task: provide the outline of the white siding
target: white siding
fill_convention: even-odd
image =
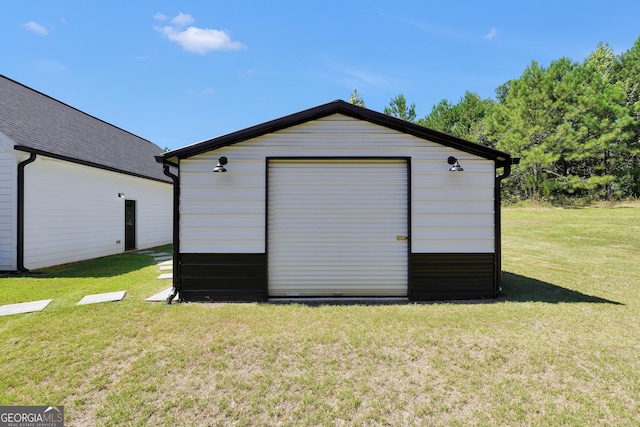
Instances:
[[[274,160],[269,163],[268,263],[269,295],[277,297],[292,296],[407,296],[408,241],[396,237],[408,235],[407,164],[405,160],[338,160],[330,161],[296,160],[288,161]]]
[[[181,252],[265,253],[265,209],[266,157],[330,156],[335,157],[411,157],[412,229],[412,252],[494,252],[494,183],[495,167],[492,161],[367,122],[337,114],[186,159],[181,161]],[[211,173],[219,157],[228,156],[227,173]],[[456,156],[465,172],[449,172],[448,156]]]
[[[181,241],[180,252],[255,253],[265,253],[265,159],[240,161],[234,162],[233,173],[212,173],[218,157],[212,165],[210,160],[182,161],[180,170],[181,190],[181,199],[180,203],[181,219],[180,235]],[[185,170],[182,165],[188,165]]]
[[[425,160],[418,158],[412,158],[412,251],[417,253],[460,252],[494,252],[494,199],[495,169],[492,161],[455,154],[464,168],[464,172],[448,172],[449,165],[445,163],[445,167],[441,168],[442,161]]]
[[[10,139],[0,132],[0,271],[12,271],[17,268],[16,263],[16,193],[17,179],[16,174],[18,161],[13,149],[13,145]]]
[[[39,155],[36,161],[25,168],[25,236],[24,263],[26,268],[33,269],[124,252],[124,198],[119,198],[117,193],[124,193],[126,199],[136,200],[136,242],[139,249],[170,243],[172,236],[172,185],[52,159]]]

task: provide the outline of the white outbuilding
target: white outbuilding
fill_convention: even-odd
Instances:
[[[509,154],[342,101],[335,101],[233,133],[165,153],[157,160],[180,171],[174,177],[175,202],[174,207],[174,289],[184,301],[260,301],[314,297],[335,298],[385,297],[412,300],[464,299],[495,297],[500,291],[500,184],[516,161]]]
[[[171,243],[172,239],[172,182],[154,158],[164,151],[155,144],[87,114],[8,78],[0,75],[0,271],[24,271]]]

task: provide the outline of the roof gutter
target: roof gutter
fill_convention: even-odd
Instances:
[[[120,169],[99,164],[53,153],[38,149],[19,145],[17,145],[13,148],[18,151],[39,154],[43,156],[80,165],[122,174],[140,178],[147,179],[168,184],[168,181],[150,176],[132,172],[130,172]]]
[[[37,154],[32,152],[31,152],[28,158],[18,164],[17,169],[17,271],[22,272],[28,272],[29,270],[24,267],[24,237],[25,223],[24,218],[25,187],[24,183],[25,179],[25,167],[36,160]]]
[[[494,290],[495,296],[499,296],[502,292],[502,267],[501,222],[501,182],[511,175],[511,166],[519,164],[521,158],[512,158],[507,162],[503,162],[497,163],[497,167],[504,167],[503,173],[495,177],[494,194],[495,230],[495,256],[496,258],[494,264]]]
[[[163,173],[173,181],[173,251],[172,255],[173,259],[173,270],[172,289],[170,294],[166,300],[166,304],[170,305],[180,290],[180,279],[181,275],[180,260],[180,244],[179,231],[180,213],[179,209],[180,197],[180,180],[178,175],[173,174],[170,170],[170,166],[178,166],[167,161],[163,161]]]

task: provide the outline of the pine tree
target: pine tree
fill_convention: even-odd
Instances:
[[[414,102],[409,107],[403,94],[400,94],[394,98],[390,101],[388,106],[384,108],[384,113],[388,115],[402,119],[411,122],[415,121],[416,115],[416,107]]]
[[[492,100],[488,99],[482,100],[477,93],[466,91],[463,97],[461,97],[457,104],[453,104],[449,101],[444,99],[434,106],[429,114],[416,122],[420,125],[445,132],[455,136],[485,145],[491,145],[488,136],[486,124],[486,120],[494,104]]]
[[[630,135],[626,142],[627,146],[627,154],[625,158],[621,159],[617,177],[617,183],[622,197],[640,197],[640,37],[635,42],[632,48],[620,55],[619,62],[617,63],[616,76],[626,93],[626,104],[632,120],[629,131]]]
[[[553,139],[549,138],[558,126],[559,122],[558,115],[554,113],[558,107],[553,92],[557,77],[534,61],[525,70],[522,76],[501,86],[498,94],[501,102],[494,107],[488,126],[491,139],[495,141],[497,148],[508,152],[521,159],[520,166],[512,171],[512,192],[515,185],[519,186],[526,196],[534,202],[538,202],[557,188],[557,174],[552,168],[561,156],[554,149]]]
[[[365,107],[365,103],[363,99],[360,96],[356,88],[354,90],[350,96],[349,102],[354,105],[362,107]]]
[[[593,197],[611,200],[614,196],[614,182],[621,166],[621,161],[628,153],[627,141],[631,134],[632,120],[627,107],[626,91],[623,83],[616,80],[615,70],[618,59],[608,45],[600,43],[595,51],[588,56],[582,65],[575,70],[579,83],[576,90],[575,110],[571,116],[573,120],[572,124],[575,129],[572,154],[567,159],[575,164],[571,183],[573,188],[586,190]]]

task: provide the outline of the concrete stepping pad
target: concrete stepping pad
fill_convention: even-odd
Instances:
[[[43,310],[53,299],[49,299],[47,300],[43,300],[28,302],[21,303],[11,304],[0,306],[0,316],[4,316],[9,315],[25,313],[35,312]]]
[[[118,291],[106,293],[89,295],[82,298],[77,304],[78,305],[92,304],[96,303],[107,302],[119,301],[123,299],[125,295],[126,291]]]
[[[173,266],[173,260],[166,260],[168,261],[159,262],[158,265],[163,266]]]
[[[173,270],[173,265],[160,265],[160,266],[159,270],[162,271]]]
[[[171,255],[168,255],[164,256],[154,257],[155,262],[164,261],[170,260],[174,257]]]
[[[171,293],[172,287],[170,287],[166,289],[144,300],[147,301],[153,301],[151,302],[160,301],[165,301],[169,297]],[[177,300],[178,296],[177,294],[172,301],[173,301]]]
[[[162,273],[164,274],[160,274],[157,279],[171,279],[173,278],[173,274],[171,273]]]

